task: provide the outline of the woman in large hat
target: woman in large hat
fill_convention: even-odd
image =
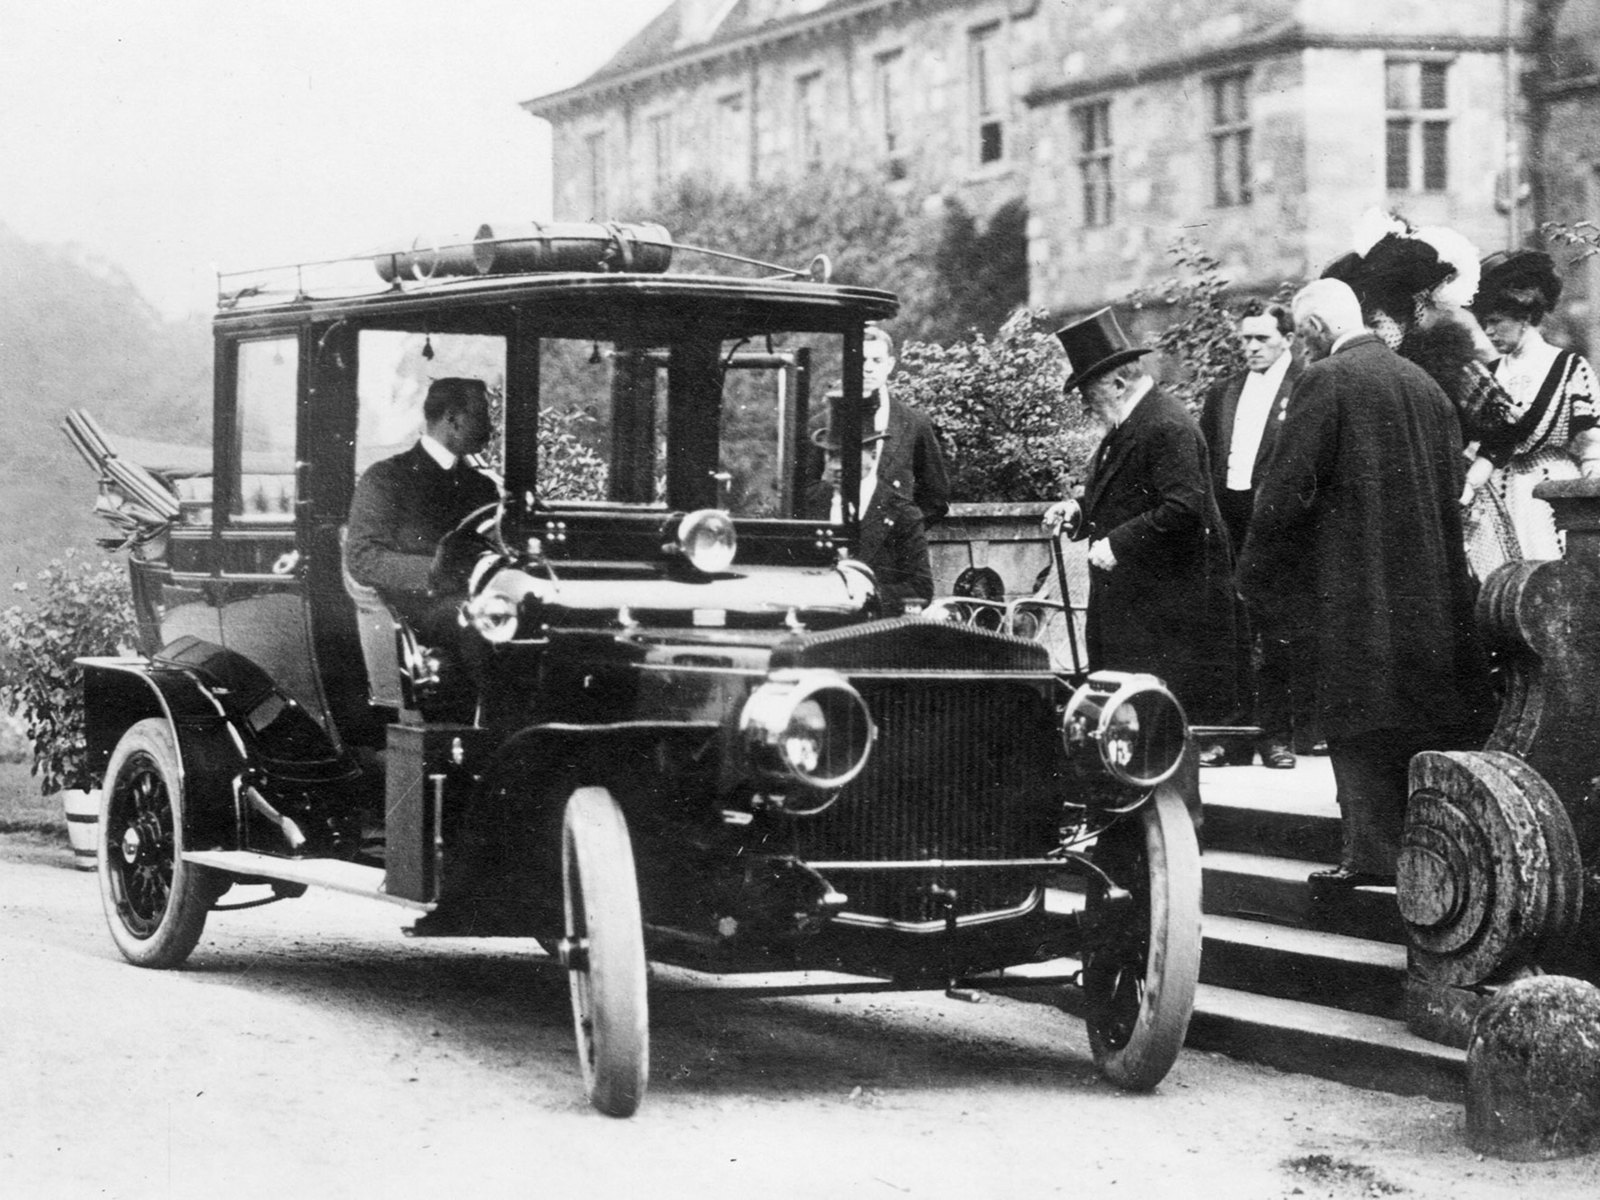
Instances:
[[[1487,484],[1507,508],[1521,557],[1535,559],[1560,558],[1562,549],[1549,504],[1533,497],[1533,488],[1544,480],[1600,474],[1600,433],[1597,411],[1600,395],[1594,372],[1582,356],[1548,343],[1538,326],[1560,297],[1562,284],[1550,255],[1534,249],[1495,253],[1482,261],[1482,280],[1473,309],[1500,357],[1492,366],[1494,377],[1509,395],[1519,416],[1512,428],[1510,454]]]
[[[1369,210],[1355,226],[1355,250],[1330,264],[1322,275],[1348,283],[1361,303],[1364,322],[1392,349],[1421,367],[1438,383],[1458,412],[1464,447],[1474,446],[1474,461],[1468,472],[1468,500],[1477,495],[1464,520],[1469,563],[1479,579],[1508,558],[1518,556],[1511,520],[1497,494],[1482,489],[1492,472],[1508,463],[1517,445],[1516,427],[1524,412],[1487,367],[1497,354],[1469,308],[1479,290],[1480,268],[1475,247],[1457,232],[1443,227],[1417,228],[1396,214]]]

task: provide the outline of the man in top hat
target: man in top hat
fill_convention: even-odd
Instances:
[[[893,614],[904,612],[907,602],[925,603],[932,598],[933,586],[929,552],[921,513],[902,489],[883,485],[882,465],[892,434],[868,428],[862,431],[860,446],[861,453],[858,558],[872,568],[886,612]],[[830,421],[828,426],[813,433],[813,440],[826,455],[822,476],[807,487],[801,499],[801,516],[843,522],[847,517],[840,488],[843,447],[837,432],[837,422]]]
[[[1045,525],[1076,540],[1087,539],[1090,580],[1086,633],[1090,668],[1150,672],[1162,678],[1177,695],[1191,723],[1221,723],[1233,713],[1237,697],[1235,609],[1227,538],[1212,490],[1207,449],[1197,423],[1180,402],[1161,391],[1139,361],[1148,350],[1132,346],[1108,308],[1057,332],[1071,370],[1063,391],[1078,392],[1085,406],[1109,428],[1091,461],[1082,499],[1057,502],[1045,513]]]

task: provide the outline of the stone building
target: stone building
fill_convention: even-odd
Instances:
[[[1540,219],[1593,220],[1599,215],[1595,5],[1519,0],[1406,0],[1340,5],[1304,0],[675,0],[600,70],[578,86],[523,104],[553,125],[556,218],[576,220],[646,205],[653,191],[683,172],[706,171],[743,185],[840,161],[880,170],[887,184],[928,201],[954,196],[981,219],[1012,199],[1027,201],[1031,303],[1064,313],[1088,310],[1170,271],[1167,246],[1189,235],[1219,257],[1236,287],[1259,291],[1311,274],[1348,248],[1351,224],[1366,207],[1396,208],[1420,224],[1450,224],[1488,251],[1527,237]],[[1573,285],[1574,332],[1597,345],[1587,277]]]

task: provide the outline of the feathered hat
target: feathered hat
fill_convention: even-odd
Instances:
[[[1525,318],[1537,310],[1540,316],[1554,308],[1562,293],[1563,284],[1550,255],[1542,251],[1521,249],[1493,253],[1482,260],[1482,285],[1472,309],[1481,317],[1493,313],[1504,313]]]
[[[1364,309],[1378,309],[1401,321],[1409,321],[1419,300],[1434,304],[1464,306],[1470,303],[1478,288],[1479,272],[1476,248],[1461,234],[1444,227],[1415,228],[1400,215],[1373,209],[1363,214],[1354,228],[1354,250],[1333,261],[1323,272],[1323,277],[1337,279],[1352,287]]]

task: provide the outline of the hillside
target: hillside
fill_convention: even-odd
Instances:
[[[0,585],[31,577],[41,564],[71,545],[93,554],[93,539],[107,528],[89,514],[95,495],[95,480],[58,429],[68,408],[87,407],[109,431],[173,440],[209,439],[211,354],[206,321],[164,322],[121,271],[72,247],[30,244],[0,225],[0,431]]]

